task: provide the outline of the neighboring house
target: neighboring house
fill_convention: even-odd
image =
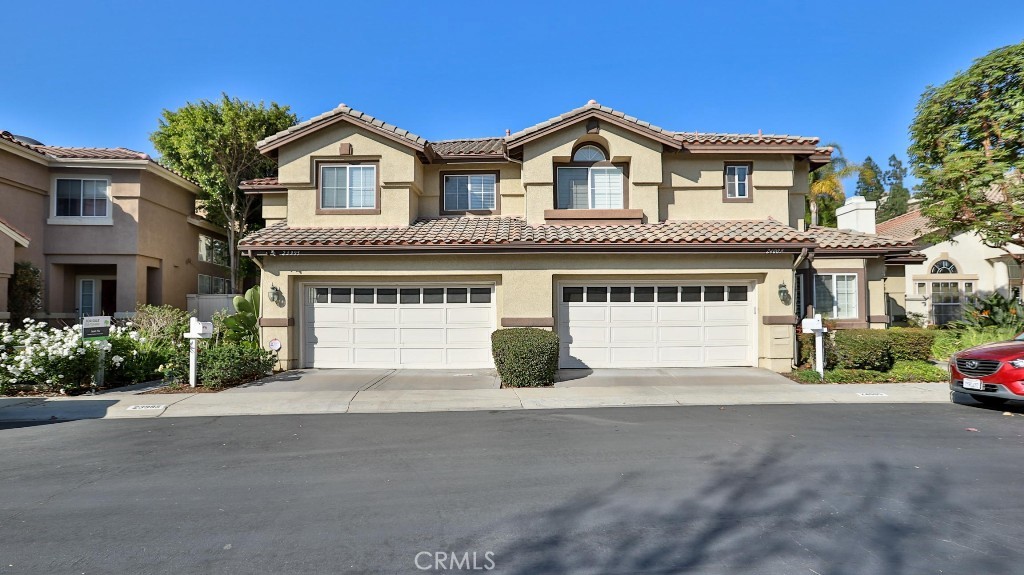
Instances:
[[[0,294],[0,319],[9,317],[6,298],[8,281],[15,261],[29,261],[41,270],[45,282],[40,319],[73,322],[83,315],[113,315],[121,317],[133,313],[138,303],[186,305],[186,293],[227,291],[228,268],[223,265],[224,241],[223,231],[195,214],[195,203],[198,186],[152,160],[148,155],[123,148],[110,149],[47,146],[30,139],[0,131]]]
[[[968,295],[988,296],[996,292],[1008,297],[1020,297],[1021,269],[1010,253],[1024,253],[1020,247],[1012,245],[1005,250],[986,246],[976,233],[961,233],[949,240],[936,243],[925,243],[922,238],[935,230],[929,219],[921,213],[918,206],[912,205],[908,213],[877,224],[879,233],[915,242],[926,259],[920,264],[906,266],[906,288],[893,296],[894,315],[917,316],[925,319],[928,323],[941,325],[960,318],[963,303]]]
[[[282,367],[492,367],[489,334],[496,328],[529,326],[555,330],[561,337],[561,367],[757,366],[788,372],[794,359],[796,269],[811,279],[816,268],[823,273],[818,300],[849,325],[887,326],[882,281],[886,260],[911,256],[911,243],[850,232],[803,230],[809,172],[828,163],[831,151],[812,137],[696,133],[665,130],[591,101],[587,105],[507,136],[432,142],[344,105],[261,141],[259,151],[278,160],[278,177],[247,182],[242,188],[262,195],[267,227],[242,239],[239,248],[259,261],[265,301],[261,321],[263,340],[280,339]]]

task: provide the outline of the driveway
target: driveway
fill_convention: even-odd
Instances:
[[[226,394],[259,391],[291,392],[298,391],[406,391],[499,389],[500,381],[495,371],[486,369],[470,370],[413,369],[407,370],[362,369],[303,369],[288,371],[263,380],[228,390]],[[668,368],[664,369],[585,369],[559,370],[555,388],[608,387],[679,387],[718,388],[733,385],[797,386],[792,380],[768,370],[756,368]]]

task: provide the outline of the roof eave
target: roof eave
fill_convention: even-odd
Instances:
[[[398,134],[381,129],[369,123],[360,121],[345,114],[341,113],[336,115],[308,125],[289,134],[257,146],[258,151],[262,154],[273,157],[272,153],[281,147],[304,137],[312,133],[340,122],[345,122],[372,132],[421,153],[425,153],[425,145],[416,143]]]
[[[428,244],[387,244],[383,245],[365,244],[335,245],[255,244],[240,244],[238,249],[249,252],[286,251],[290,255],[323,255],[339,253],[354,254],[383,253],[395,254],[427,251],[431,252],[468,253],[493,252],[518,253],[561,253],[582,251],[605,253],[634,253],[638,251],[702,253],[714,254],[727,253],[753,253],[764,254],[766,249],[778,250],[782,253],[798,253],[805,248],[814,249],[814,242],[744,242],[712,244],[646,243],[622,243],[618,244],[602,243],[506,242],[502,243]]]
[[[513,138],[506,139],[506,143],[509,150],[523,145],[557,131],[569,125],[594,117],[661,143],[673,149],[683,149],[683,143],[671,135],[655,131],[621,118],[603,110],[591,108],[569,117],[565,118],[526,134]]]

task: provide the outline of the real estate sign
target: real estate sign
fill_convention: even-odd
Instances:
[[[82,338],[87,341],[106,340],[109,338],[111,325],[111,316],[89,316],[82,319]]]

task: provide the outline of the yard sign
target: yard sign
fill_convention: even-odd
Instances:
[[[82,319],[82,336],[84,341],[90,341],[107,340],[110,334],[111,320],[111,316],[89,316]]]

